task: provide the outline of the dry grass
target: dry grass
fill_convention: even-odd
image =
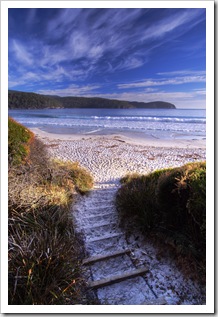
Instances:
[[[87,303],[85,284],[81,277],[82,242],[76,236],[73,227],[73,223],[70,208],[74,196],[78,191],[83,193],[88,191],[93,184],[91,175],[75,163],[50,162],[43,144],[33,137],[30,142],[26,142],[27,150],[20,161],[11,160],[9,166],[9,281],[9,304],[16,305],[33,305],[70,304]],[[86,174],[88,181],[84,182]]]
[[[54,170],[59,171],[59,175],[56,174],[55,177],[56,181],[60,180],[61,182],[65,176],[65,180],[72,181],[74,185],[76,190],[81,194],[84,194],[88,192],[93,185],[93,179],[91,175],[86,169],[81,167],[78,162],[74,162],[66,161],[65,162],[58,160],[54,160],[56,161],[53,161]]]

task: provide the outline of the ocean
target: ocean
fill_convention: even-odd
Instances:
[[[143,137],[143,136],[160,139],[206,139],[206,111],[201,109],[44,109],[42,110],[9,110],[9,115],[17,121],[29,128],[39,128],[44,131],[53,133],[64,134],[86,134],[94,135],[119,134],[137,136]]]

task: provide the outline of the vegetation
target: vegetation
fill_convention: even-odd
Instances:
[[[48,96],[46,96],[34,93],[24,92],[9,90],[8,95],[8,108],[11,109],[34,109],[55,108],[63,108],[62,103],[58,102],[58,100],[51,98]]]
[[[102,98],[98,98],[94,97],[93,98],[81,97],[66,97],[52,96],[48,96],[32,93],[13,91],[9,90],[8,95],[8,105],[9,109],[32,109],[55,108],[156,108],[166,108],[171,109],[176,107],[172,103],[158,101],[146,103],[144,102],[135,102],[116,100]]]
[[[87,170],[81,167],[80,167],[78,162],[71,162],[69,161],[65,162],[57,160],[53,162],[57,165],[59,171],[62,171],[63,175],[61,175],[61,181],[63,176],[64,175],[68,175],[68,179],[69,177],[73,182],[75,189],[82,195],[87,193],[93,185],[93,179],[91,175],[92,174],[87,173]]]
[[[126,176],[122,180],[122,185],[117,194],[116,201],[117,209],[119,210],[122,220],[128,219],[133,219],[140,224],[143,231],[152,235],[170,245],[175,249],[178,255],[191,256],[201,268],[204,275],[205,273],[206,241],[206,162],[196,162],[187,164],[179,168],[159,170],[147,175],[139,175],[135,174]]]
[[[70,206],[77,191],[84,193],[90,189],[93,183],[91,175],[76,163],[55,161],[49,161],[45,146],[26,129],[9,118],[9,123],[13,125],[13,129],[9,129],[9,137],[11,141],[9,167],[9,265],[9,304],[16,305],[39,305],[70,304],[87,303],[85,285],[81,277],[80,264],[83,251],[79,239],[75,234],[73,227],[73,222],[70,210]],[[16,135],[17,130],[17,148],[13,143],[13,135]],[[19,151],[23,147],[26,151]]]
[[[26,128],[12,119],[13,118],[9,118],[8,121],[8,152],[9,162],[12,163],[12,161],[17,164],[22,162],[22,160],[26,157],[28,153],[30,140],[33,138],[33,134]]]

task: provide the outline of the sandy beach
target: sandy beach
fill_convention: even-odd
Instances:
[[[82,165],[90,170],[94,177],[96,182],[118,182],[121,177],[128,173],[136,172],[141,173],[147,173],[157,169],[180,166],[188,162],[205,160],[206,156],[206,140],[163,140],[152,138],[145,139],[120,135],[77,135],[53,134],[45,132],[37,128],[31,130],[48,146],[48,150],[51,156],[65,160],[77,161]]]

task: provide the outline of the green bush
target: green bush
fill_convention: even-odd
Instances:
[[[206,162],[188,163],[179,168],[168,169],[157,171],[147,175],[128,175],[121,180],[122,185],[117,194],[116,201],[117,208],[120,213],[122,220],[127,219],[136,219],[146,232],[156,233],[160,236],[167,238],[168,242],[173,240],[174,245],[183,253],[187,253],[191,252],[197,259],[205,260],[206,228]]]
[[[33,136],[33,133],[23,126],[11,118],[9,118],[8,121],[8,155],[9,163],[19,164],[20,163],[25,159],[28,154],[29,150],[28,144]]]
[[[185,168],[177,168],[162,174],[158,180],[157,186],[156,197],[157,202],[158,206],[161,211],[162,215],[162,221],[168,229],[175,230],[183,228],[181,227],[188,221],[185,221],[186,213],[185,214],[186,209],[186,205],[188,197],[187,196],[187,183],[182,181],[184,176]]]
[[[121,179],[122,187],[118,190],[116,198],[116,206],[120,213],[122,218],[124,218],[127,216],[131,217],[138,218],[141,224],[145,230],[152,228],[156,225],[160,217],[157,204],[156,197],[157,182],[161,174],[167,170],[158,170],[148,175],[140,175],[136,174],[128,175]]]
[[[160,209],[163,214],[163,221],[165,227],[176,232],[183,232],[186,236],[190,237],[190,241],[194,242],[197,246],[203,241],[205,241],[206,235],[205,229],[206,225],[206,163],[201,162],[199,163],[190,163],[182,167],[174,169],[170,172],[165,173],[160,176],[157,186],[157,201]]]
[[[188,184],[189,188],[189,199],[186,206],[191,219],[189,223],[190,227],[190,231],[192,231],[192,235],[195,239],[195,242],[199,240],[205,243],[206,241],[206,163],[200,163],[197,165],[190,171],[189,176]]]

